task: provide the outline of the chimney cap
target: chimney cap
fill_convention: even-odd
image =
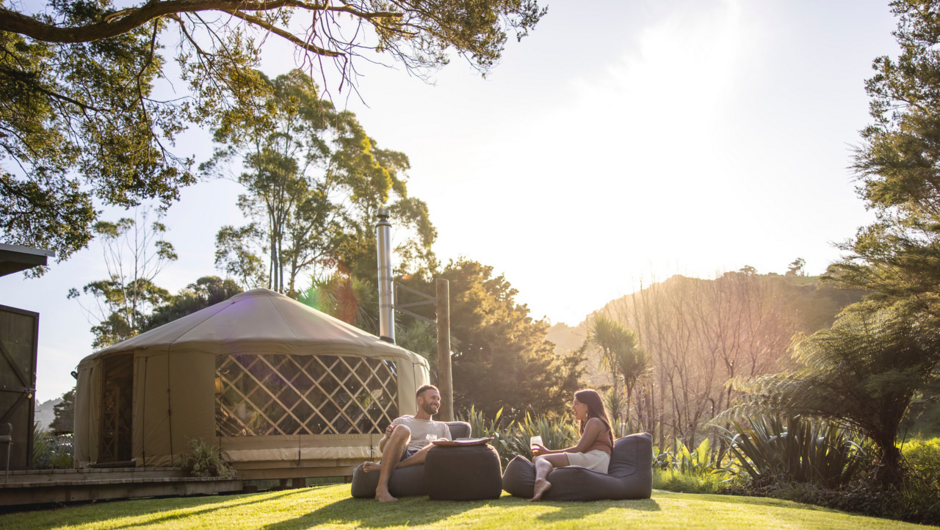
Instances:
[[[390,210],[387,208],[379,208],[377,211],[377,216],[381,219],[387,219],[390,215]]]

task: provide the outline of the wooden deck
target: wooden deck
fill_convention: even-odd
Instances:
[[[32,470],[28,471],[10,471],[7,481],[0,473],[0,506],[72,502],[159,496],[181,496],[203,494],[238,492],[243,491],[243,478],[234,479],[211,477],[183,477],[178,468],[142,468]]]

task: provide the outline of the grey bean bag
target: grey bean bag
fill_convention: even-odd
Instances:
[[[487,444],[462,447],[432,447],[426,457],[424,478],[430,500],[470,501],[499,499],[502,492],[502,479],[500,459],[496,449]]]
[[[395,470],[389,480],[389,492],[393,497],[423,496],[428,495],[424,477],[425,465],[417,465]],[[380,472],[364,472],[361,465],[354,470],[351,487],[351,495],[356,498],[374,498]],[[463,422],[446,422],[453,438],[468,438],[472,435],[469,423]]]
[[[652,487],[652,439],[649,433],[641,433],[627,436],[616,440],[607,475],[582,468],[572,467],[554,469],[548,476],[548,480],[553,487],[543,496],[543,500],[558,501],[579,501],[645,499],[650,498]],[[503,489],[516,497],[531,498],[534,492],[535,470],[533,465],[528,459],[517,455],[508,465],[503,476]]]

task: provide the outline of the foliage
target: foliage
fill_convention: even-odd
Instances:
[[[531,451],[530,438],[534,436],[541,436],[545,447],[549,449],[561,449],[576,445],[580,437],[578,430],[573,423],[555,417],[533,416],[526,414],[522,420],[509,420],[504,426],[501,409],[491,421],[481,412],[472,407],[460,415],[460,421],[465,421],[471,424],[471,432],[474,437],[494,437],[491,445],[497,450],[504,468],[517,454],[532,459],[533,455]]]
[[[153,99],[153,82],[162,75],[163,60],[153,36],[167,25],[158,20],[146,27],[138,27],[107,40],[63,43],[25,38],[8,25],[14,15],[8,1],[0,6],[0,158],[0,240],[56,250],[59,262],[89,244],[99,214],[93,202],[127,208],[138,206],[143,200],[153,199],[166,206],[178,198],[178,188],[195,182],[186,161],[175,156],[166,148],[183,129],[183,111],[177,102],[159,102]],[[32,20],[80,26],[96,21],[112,9],[108,2],[52,2],[47,13]]]
[[[454,52],[485,74],[500,61],[509,30],[523,38],[547,11],[532,0],[488,0],[470,3],[454,0],[429,3],[375,2],[246,4],[229,0],[140,2],[116,5],[109,0],[74,2],[50,1],[46,6],[5,2],[0,5],[0,164],[0,240],[56,250],[61,261],[89,243],[98,214],[94,202],[130,208],[152,198],[166,206],[179,198],[179,189],[196,181],[191,170],[193,159],[174,155],[174,141],[190,121],[200,125],[215,124],[221,111],[249,98],[261,86],[252,69],[258,65],[261,45],[271,33],[296,46],[305,65],[325,76],[323,61],[334,64],[339,71],[340,89],[356,80],[355,58],[368,55],[368,61],[390,56],[413,72],[423,76],[446,64]],[[154,85],[172,81],[163,69],[165,48],[173,49],[192,94],[167,100],[156,99]]]
[[[745,394],[740,404],[726,413],[720,420],[742,412],[766,412],[829,418],[854,425],[873,441],[881,454],[882,480],[898,483],[901,479],[900,453],[895,445],[900,423],[912,401],[913,396],[929,382],[940,364],[940,336],[916,318],[889,309],[874,312],[852,309],[844,312],[831,329],[820,331],[810,336],[798,336],[793,343],[794,370],[757,378],[740,378],[732,381],[733,387]]]
[[[311,287],[299,294],[298,301],[311,307],[370,333],[377,334],[378,330],[377,305],[377,293],[374,287],[368,282],[355,277],[334,273],[325,280],[320,281],[314,278]]]
[[[602,366],[608,371],[614,384],[609,397],[605,396],[614,423],[621,424],[621,418],[626,418],[627,428],[632,431],[631,410],[633,391],[637,383],[652,371],[651,359],[640,346],[637,332],[626,328],[621,324],[603,315],[597,315],[592,323],[588,341],[601,349]],[[619,398],[619,386],[622,381],[626,394],[626,406],[623,416],[621,412],[622,408]]]
[[[150,330],[176,320],[180,318],[221,302],[243,291],[237,283],[229,279],[223,280],[215,276],[206,276],[198,279],[193,283],[182,289],[175,295],[171,295],[164,304],[155,306],[151,313],[146,317],[145,322],[141,328],[141,332]]]
[[[73,464],[73,452],[72,437],[68,435],[56,435],[52,432],[43,430],[40,425],[36,424],[33,431],[33,446],[32,469],[71,469]]]
[[[438,361],[437,328],[434,324],[414,319],[410,322],[396,322],[396,344],[425,358],[428,362],[431,377],[433,381],[438,381]],[[452,337],[451,343],[455,342]]]
[[[673,451],[663,450],[654,445],[654,466],[664,470],[670,469],[679,473],[691,475],[704,475],[716,473],[723,471],[718,452],[712,450],[710,439],[706,436],[694,450],[690,450],[680,439],[676,439]]]
[[[91,329],[94,335],[93,348],[102,348],[115,344],[138,334],[145,324],[146,316],[152,308],[169,300],[169,292],[153,283],[155,279],[168,263],[177,260],[177,255],[172,245],[162,238],[167,229],[159,220],[163,213],[158,212],[158,219],[148,226],[147,219],[152,211],[145,209],[135,213],[134,218],[123,218],[115,223],[102,221],[95,224],[95,231],[102,241],[108,278],[92,282],[83,287],[82,292],[95,300],[95,306],[87,307],[79,302],[90,321],[99,320]],[[68,299],[77,299],[83,295],[73,287],[68,294]]]
[[[190,439],[189,444],[190,453],[182,454],[173,465],[179,468],[184,475],[195,477],[233,477],[235,472],[228,463],[221,459],[219,447],[211,442],[206,442],[200,439]]]
[[[57,434],[70,433],[74,432],[74,418],[75,396],[77,386],[66,392],[61,396],[62,401],[54,406],[54,419],[50,426],[50,430]]]
[[[723,477],[717,474],[689,473],[670,468],[664,469],[656,468],[653,473],[653,488],[675,492],[705,494],[722,494],[728,489]]]
[[[873,122],[862,131],[863,144],[857,151],[854,165],[859,177],[858,194],[878,216],[873,224],[859,229],[854,240],[841,246],[849,253],[844,259],[830,266],[828,277],[842,286],[864,289],[872,292],[871,299],[883,305],[903,304],[907,311],[928,315],[934,322],[940,315],[940,270],[936,265],[940,255],[940,172],[937,163],[940,147],[935,138],[940,124],[940,55],[935,51],[940,42],[940,3],[935,0],[893,0],[890,7],[899,20],[895,36],[901,52],[896,59],[885,56],[875,59],[873,66],[877,74],[866,82]]]
[[[560,415],[566,411],[574,392],[580,388],[581,364],[585,358],[583,349],[566,356],[555,357],[553,344],[545,340],[549,325],[545,320],[536,321],[530,316],[528,307],[515,302],[516,291],[503,275],[494,276],[492,267],[465,259],[451,262],[440,271],[415,274],[402,281],[406,286],[422,292],[433,293],[435,288],[430,276],[447,279],[449,283],[452,348],[452,365],[455,410],[469,409],[472,405],[491,418],[501,409],[503,418],[522,421],[528,411],[549,415]],[[432,306],[415,307],[415,312],[430,319],[434,318]],[[410,301],[406,296],[399,296],[399,303]]]
[[[738,422],[733,422],[734,430],[723,430],[723,437],[728,444],[741,474],[746,475],[758,485],[780,482],[812,483],[832,489],[848,484],[870,460],[869,454],[870,443],[858,434],[835,422],[790,416],[784,420],[775,416],[747,417],[747,425],[743,426]]]
[[[399,234],[410,234],[396,250],[405,267],[427,264],[436,233],[428,218],[427,206],[421,201],[408,196],[404,172],[411,166],[405,154],[379,148],[350,111],[337,111],[329,101],[322,100],[312,79],[297,69],[272,79],[256,71],[260,86],[254,95],[220,113],[213,137],[218,146],[210,160],[199,167],[207,175],[226,176],[232,163],[239,162],[244,170],[235,178],[245,189],[237,204],[251,224],[238,228],[224,225],[217,235],[216,265],[250,286],[265,284],[268,288],[295,296],[299,275],[312,272],[316,277],[340,265],[345,272],[354,272],[367,279],[373,279],[350,266],[362,251],[368,251],[373,270],[375,257],[373,230],[377,208],[389,207]],[[266,260],[268,264],[266,273],[260,264]]]
[[[907,467],[914,476],[914,481],[920,481],[928,489],[940,492],[940,437],[927,440],[921,439],[909,440],[902,445],[901,450]]]

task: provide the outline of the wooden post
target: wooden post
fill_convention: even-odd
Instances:
[[[453,387],[451,365],[451,359],[449,299],[449,283],[447,279],[437,278],[435,283],[436,289],[436,305],[438,344],[438,385],[441,395],[441,408],[438,414],[440,421],[454,421],[453,396]]]

